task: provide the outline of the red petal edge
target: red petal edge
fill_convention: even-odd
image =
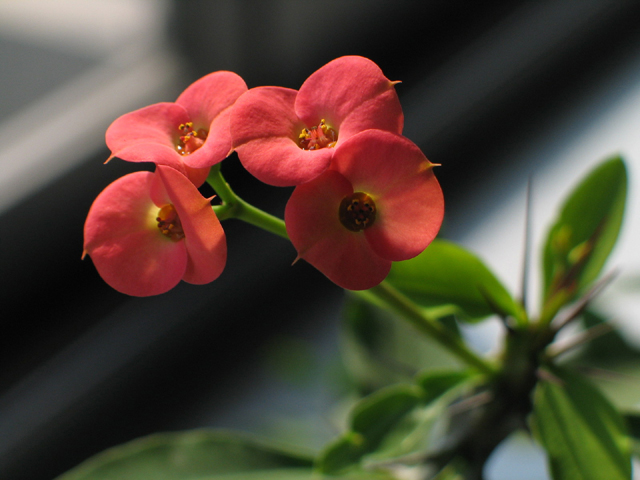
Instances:
[[[344,56],[331,61],[309,76],[300,88],[295,104],[295,110],[298,117],[309,125],[317,124],[321,119],[325,119],[329,125],[338,130],[338,145],[352,135],[360,131],[371,128],[386,130],[401,134],[403,126],[403,113],[393,82],[386,78],[380,68],[371,60],[358,56]]]
[[[216,279],[222,272],[226,264],[227,252],[226,238],[222,227],[210,204],[186,178],[178,172],[168,167],[158,166],[157,172],[163,182],[171,201],[179,215],[185,235],[184,242],[186,246],[188,257],[187,267],[182,279],[188,283],[197,284],[206,284]]]

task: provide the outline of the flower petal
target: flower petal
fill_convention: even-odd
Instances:
[[[204,128],[208,133],[207,139],[202,147],[190,155],[184,157],[183,161],[192,167],[200,168],[212,166],[227,157],[232,150],[232,141],[229,129],[229,120],[231,108],[239,97],[248,90],[243,79],[235,73],[226,71],[218,71],[205,76],[190,85],[177,99],[176,103],[185,107],[188,112],[195,129]]]
[[[188,257],[188,262],[182,280],[194,284],[204,284],[215,280],[222,272],[226,264],[227,250],[225,235],[220,223],[210,204],[186,178],[178,172],[168,167],[158,166],[157,172],[163,183],[169,197],[179,216],[185,236],[184,242],[186,246]]]
[[[321,119],[325,119],[329,125],[338,131],[338,144],[359,131],[370,128],[376,128],[401,134],[403,126],[403,116],[401,106],[393,82],[386,78],[379,67],[369,59],[358,56],[344,56],[331,61],[312,74],[301,86],[295,102],[295,112],[302,121],[309,125],[317,124]]]
[[[276,87],[257,87],[242,95],[235,104],[231,116],[231,130],[234,146],[244,167],[253,175],[264,183],[277,186],[288,186],[297,185],[315,178],[328,167],[334,149],[330,148],[310,151],[302,150],[297,143],[298,136],[305,126],[295,115],[293,106],[297,92],[291,89]]]
[[[354,193],[350,183],[341,175],[334,171],[327,171],[314,180],[296,187],[285,208],[285,221],[290,238],[300,257],[306,260],[339,286],[352,290],[361,290],[370,288],[380,283],[387,275],[391,266],[391,261],[379,257],[372,249],[362,232],[352,232],[343,227],[339,220],[338,212],[340,203],[345,196]]]
[[[149,196],[154,174],[147,172],[136,172],[120,178],[109,185],[95,200],[89,212],[84,229],[84,252],[90,255],[99,273],[106,282],[115,289],[126,294],[136,296],[145,296],[161,294],[173,288],[181,279],[187,266],[187,254],[184,242],[173,242],[159,232],[155,219],[158,209]]]
[[[232,106],[239,97],[248,90],[246,84],[239,75],[228,71],[217,71],[204,76],[193,83],[184,90],[175,102],[182,106],[188,111],[190,119],[194,122],[194,127],[202,127],[206,128],[225,110]]]
[[[245,168],[253,175],[261,181],[270,185],[283,187],[298,185],[309,181],[315,178],[328,168],[333,154],[333,149],[323,149],[311,151],[306,151],[301,149],[287,138],[279,137],[257,139],[236,148],[239,156]]]
[[[183,162],[182,157],[174,149],[158,143],[136,143],[128,146],[119,151],[118,158],[129,159],[134,162],[147,162],[168,166],[180,172],[188,178],[197,188],[205,182],[211,167],[201,168],[193,168]]]
[[[173,150],[178,158],[179,154],[174,149],[179,136],[178,125],[190,121],[186,108],[173,103],[164,102],[151,105],[120,116],[108,128],[106,134],[106,143],[113,156],[131,162],[149,161],[148,157],[142,160],[138,157],[145,149],[135,149],[129,150],[128,147],[140,144],[157,144],[165,146]]]
[[[415,144],[404,137],[377,130],[367,130],[354,136],[337,148],[331,168],[341,173],[352,183],[354,190],[369,193],[376,203],[377,213],[375,223],[364,232],[372,247],[383,258],[396,261],[412,258],[420,253],[428,246],[438,233],[444,214],[444,200],[440,186],[433,172],[433,166]]]
[[[345,140],[355,134],[367,129],[378,129],[387,131],[401,135],[403,128],[403,115],[400,103],[394,88],[384,92],[364,102],[350,112],[344,119],[339,128],[339,139]]]
[[[202,146],[191,154],[182,156],[182,160],[187,166],[198,169],[208,169],[228,157],[233,150],[230,128],[230,117],[232,109],[228,108],[222,112],[214,119],[209,128],[207,138]]]

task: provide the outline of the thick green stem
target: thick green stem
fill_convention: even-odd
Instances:
[[[382,282],[380,285],[361,293],[361,297],[376,304],[380,304],[398,314],[423,333],[435,340],[467,364],[486,374],[495,374],[495,367],[474,353],[455,335],[449,331],[437,320],[426,315],[417,305],[386,282]],[[266,213],[249,204],[236,195],[222,176],[219,165],[213,166],[207,180],[222,200],[222,204],[213,207],[219,219],[237,218],[282,237],[288,239],[286,228],[283,220]]]
[[[235,207],[235,217],[286,239],[289,239],[284,222],[280,219],[265,212],[249,204],[238,197],[238,201]]]
[[[280,219],[265,212],[251,205],[236,195],[222,176],[219,164],[212,167],[207,181],[217,193],[223,203],[213,207],[216,214],[221,221],[230,218],[236,218],[275,234],[288,240],[288,236],[284,222]]]

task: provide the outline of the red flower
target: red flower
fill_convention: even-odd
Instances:
[[[106,133],[106,142],[112,153],[110,158],[116,157],[133,162],[151,162],[172,167],[186,175],[198,186],[205,181],[210,167],[226,158],[232,150],[232,144],[229,128],[230,108],[239,96],[247,90],[245,82],[234,72],[220,71],[206,75],[189,86],[178,98],[175,103],[157,103],[126,114],[117,119],[111,124]]]
[[[187,178],[172,168],[158,165],[156,173],[138,172],[124,176],[110,184],[95,200],[89,212],[84,229],[84,254],[90,255],[99,273],[108,284],[120,292],[135,296],[148,296],[164,293],[178,284],[181,279],[191,284],[203,284],[211,282],[221,274],[226,262],[227,249],[224,232],[208,200],[204,198]]]
[[[304,82],[299,91],[278,87],[259,87],[250,90],[237,100],[231,115],[231,131],[234,146],[244,167],[262,182],[277,186],[297,185],[312,180],[328,168],[336,148],[348,138],[361,131],[373,128],[401,134],[403,126],[403,114],[394,86],[396,82],[389,81],[375,63],[363,57],[348,56],[336,59],[316,71]]]
[[[300,258],[305,259],[341,287],[352,290],[368,289],[378,284],[387,276],[392,262],[412,258],[420,253],[428,246],[438,233],[444,215],[444,202],[441,188],[433,173],[433,166],[417,146],[404,137],[378,130],[368,130],[353,136],[336,148],[331,167],[311,182],[297,186],[286,206],[285,219],[288,234]]]

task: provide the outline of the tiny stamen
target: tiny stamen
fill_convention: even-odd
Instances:
[[[357,232],[365,229],[371,226],[375,222],[376,214],[376,207],[374,201],[367,193],[361,192],[356,192],[343,198],[339,207],[339,217],[340,221],[344,227],[351,231]]]
[[[323,148],[331,148],[335,146],[338,138],[337,132],[332,128],[327,125],[325,119],[322,119],[318,125],[310,128],[303,128],[298,138],[298,144],[301,149],[306,150],[315,150]]]
[[[167,204],[160,209],[156,218],[158,228],[162,234],[166,236],[175,242],[182,240],[185,236],[179,217],[175,208],[172,204]]]
[[[176,150],[182,155],[189,155],[201,147],[204,143],[207,137],[208,133],[207,131],[203,129],[193,130],[193,122],[187,122],[179,125],[177,130],[180,132],[179,141],[176,145]]]

